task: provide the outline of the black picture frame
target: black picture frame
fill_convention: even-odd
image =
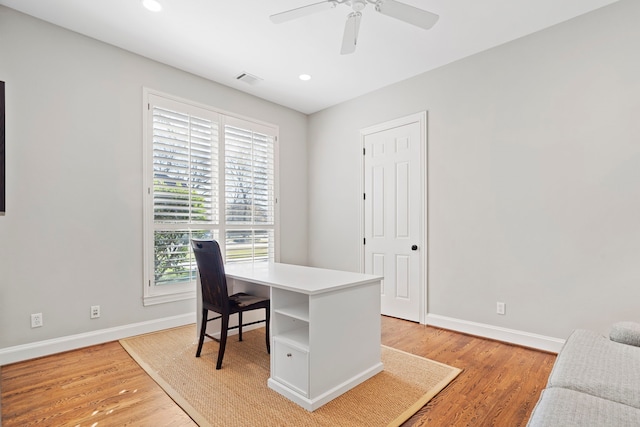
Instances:
[[[4,214],[6,210],[6,193],[5,152],[5,82],[0,80],[0,215]]]

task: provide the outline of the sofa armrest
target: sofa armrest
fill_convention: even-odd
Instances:
[[[633,322],[626,321],[624,322],[619,322],[614,324],[610,332],[610,340],[617,342],[624,344],[636,346],[640,347],[640,324]]]

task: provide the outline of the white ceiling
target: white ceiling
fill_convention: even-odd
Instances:
[[[350,10],[346,5],[281,24],[273,24],[268,17],[272,14],[317,2],[322,0],[159,0],[163,7],[163,12],[153,13],[143,8],[139,0],[0,0],[0,4],[169,65],[308,114],[537,31],[617,1],[609,0],[400,0],[406,3],[440,15],[440,19],[431,30],[426,31],[381,14],[370,4],[364,9],[356,53],[350,55],[339,55],[345,20]],[[235,79],[243,71],[264,79],[254,86]],[[312,81],[302,82],[297,78],[303,72],[313,76]]]

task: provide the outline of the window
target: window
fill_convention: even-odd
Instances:
[[[277,131],[276,127],[224,114],[213,109],[145,90],[145,174],[144,213],[145,305],[190,298],[195,296],[195,262],[190,246],[190,238],[212,238],[219,241],[227,262],[249,262],[275,260],[277,255],[276,183]]]

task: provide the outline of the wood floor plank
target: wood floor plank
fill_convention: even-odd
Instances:
[[[196,425],[130,357],[117,341],[109,343],[1,367],[0,378],[2,385],[2,427],[25,426],[157,426],[192,426]]]
[[[83,349],[0,367],[2,427],[31,426],[195,426],[195,424],[131,358],[117,341]],[[462,373],[445,389],[405,423],[405,427],[432,426],[525,426],[531,412],[545,385],[556,355],[382,316],[382,344],[463,369]]]

